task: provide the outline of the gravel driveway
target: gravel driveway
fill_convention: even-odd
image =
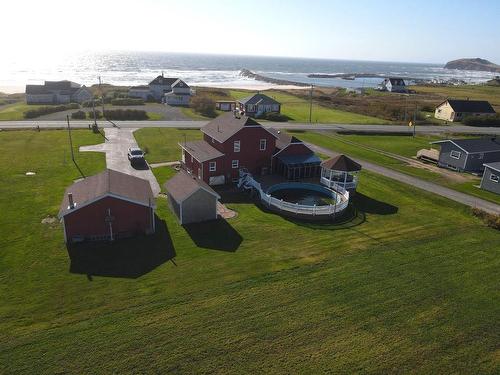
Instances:
[[[138,147],[137,143],[133,135],[133,132],[138,129],[128,128],[124,129],[112,128],[104,129],[107,140],[101,144],[80,147],[80,151],[105,152],[106,154],[106,162],[107,168],[139,177],[149,181],[154,195],[157,197],[160,191],[160,187],[154,175],[147,164],[144,169],[134,168],[130,163],[127,157],[128,148],[133,147]]]

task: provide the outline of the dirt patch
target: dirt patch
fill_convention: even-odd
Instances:
[[[405,160],[409,166],[417,168],[423,169],[439,174],[448,180],[454,182],[458,183],[462,183],[474,180],[474,176],[463,174],[449,170],[441,168],[435,165],[407,158],[407,160]]]
[[[48,216],[41,220],[41,223],[44,224],[48,224],[48,225],[57,223],[57,218],[48,215]]]
[[[218,215],[225,219],[229,219],[233,218],[237,216],[237,212],[229,209],[228,207],[223,204],[219,202],[217,202],[217,211]]]

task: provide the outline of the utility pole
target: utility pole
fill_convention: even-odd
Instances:
[[[98,77],[99,81],[99,87],[101,95],[102,112],[102,117],[105,118],[104,107],[104,96],[101,84],[101,78],[100,76]]]
[[[71,130],[70,126],[69,115],[67,115],[67,127],[69,139],[71,155],[72,160],[74,163],[74,154],[72,141]]]
[[[309,117],[309,123],[312,123],[312,105],[313,95],[313,91],[314,85],[311,85],[310,92],[310,100]]]
[[[415,104],[414,120],[413,123],[413,137],[417,136],[416,135],[416,124],[418,108],[418,104],[416,102]]]

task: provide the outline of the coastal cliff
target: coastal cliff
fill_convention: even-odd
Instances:
[[[487,60],[479,58],[462,58],[464,59],[459,59],[448,62],[446,64],[444,67],[446,69],[468,70],[479,71],[484,71],[500,73],[500,65],[495,64]]]

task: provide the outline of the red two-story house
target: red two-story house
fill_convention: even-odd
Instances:
[[[275,151],[277,135],[267,129],[251,118],[237,113],[228,113],[220,116],[208,123],[201,130],[204,136],[203,140],[181,143],[182,153],[182,165],[184,169],[211,185],[223,184],[237,181],[240,168],[245,168],[253,174],[271,173],[271,160]]]

